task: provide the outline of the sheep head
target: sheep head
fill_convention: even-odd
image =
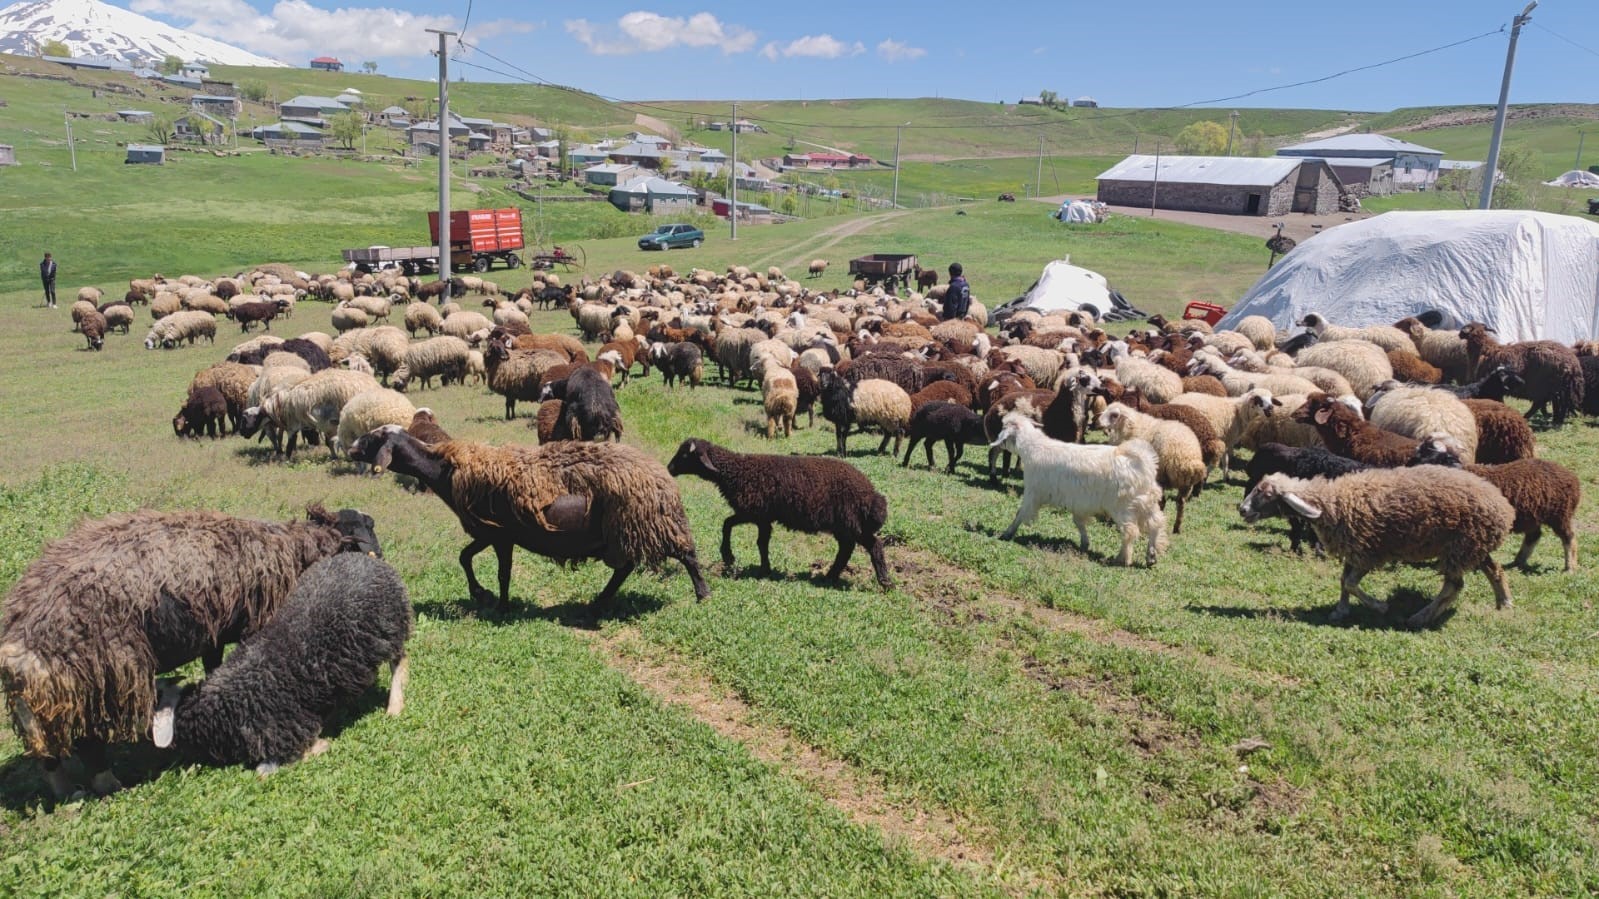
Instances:
[[[990,449],[1000,449],[1011,451],[1015,450],[1015,443],[1019,432],[1028,429],[1036,429],[1036,423],[1023,413],[1015,412],[1010,412],[1003,417],[1001,431],[990,444]]]
[[[1322,510],[1297,492],[1302,489],[1303,483],[1279,473],[1266,475],[1238,506],[1241,517],[1248,523],[1254,523],[1265,518],[1284,516],[1290,512],[1309,519],[1315,519],[1321,516]]]
[[[682,443],[677,452],[668,464],[667,469],[672,476],[691,474],[706,478],[718,477],[721,473],[710,458],[711,444],[703,440],[691,438]]]

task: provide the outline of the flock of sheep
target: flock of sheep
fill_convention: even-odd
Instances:
[[[815,292],[775,269],[675,272],[663,265],[569,285],[546,273],[514,295],[478,278],[456,278],[453,291],[390,274],[319,277],[269,265],[232,278],[133,281],[122,305],[83,295],[73,317],[91,343],[138,301],[157,318],[145,346],[172,349],[215,334],[217,314],[239,322],[241,335],[313,298],[331,301],[333,333],[252,336],[194,377],[173,426],[177,435],[270,439],[274,454],[291,458],[301,440],[434,494],[455,513],[470,540],[459,557],[472,598],[505,607],[516,546],[561,563],[600,559],[613,573],[595,602],[607,603],[636,568],[676,561],[687,570],[697,599],[709,594],[674,477],[696,476],[714,483],[729,506],[719,553],[731,572],[733,528],[754,524],[763,569],[774,525],[833,536],[839,548],[826,577],[841,578],[856,548],[865,552],[882,587],[893,586],[882,538],[889,502],[843,458],[738,453],[690,435],[667,464],[626,443],[616,391],[657,369],[669,391],[718,384],[760,389],[764,434],[775,441],[821,410],[844,457],[851,432],[872,431],[908,466],[920,442],[930,469],[941,444],[951,473],[968,445],[987,448],[987,475],[997,483],[1021,460],[1021,505],[1001,537],[1010,540],[1046,506],[1070,513],[1086,553],[1091,520],[1108,517],[1122,538],[1117,561],[1130,566],[1138,539],[1151,566],[1165,550],[1188,504],[1215,479],[1230,485],[1236,451],[1248,450],[1243,518],[1287,517],[1295,551],[1307,539],[1344,564],[1335,619],[1348,614],[1350,597],[1382,613],[1387,606],[1359,586],[1366,572],[1394,562],[1434,564],[1444,586],[1408,624],[1431,624],[1458,598],[1466,571],[1483,571],[1501,607],[1511,603],[1508,579],[1493,555],[1511,532],[1524,535],[1514,564],[1525,567],[1545,526],[1564,543],[1566,571],[1578,565],[1573,525],[1581,484],[1565,467],[1539,459],[1528,418],[1501,400],[1521,396],[1557,427],[1569,416],[1599,414],[1599,352],[1542,341],[1501,345],[1482,324],[1438,330],[1419,320],[1348,329],[1311,315],[1296,336],[1253,317],[1226,331],[1161,319],[1117,337],[1084,314],[1015,313],[993,334],[980,302],[963,321],[938,321],[938,289],[901,297],[879,289]],[[13,589],[0,620],[0,675],[17,731],[59,795],[74,789],[60,762],[80,753],[98,792],[117,787],[102,755],[105,743],[154,737],[204,761],[275,767],[317,750],[321,719],[373,683],[379,663],[393,666],[390,713],[402,706],[410,611],[401,582],[382,561],[370,518],[311,510],[309,522],[253,523],[211,513],[140,513],[87,523],[47,548]],[[475,384],[504,397],[506,419],[516,419],[518,402],[535,403],[536,446],[454,440],[411,396],[435,384]],[[208,677],[182,690],[157,684],[156,675],[200,657]],[[552,306],[570,311],[574,333],[534,333],[529,314]],[[497,591],[478,583],[471,561],[491,547],[498,560]],[[337,674],[314,684],[293,674],[320,665]],[[152,573],[172,570],[189,581],[178,588]],[[222,646],[243,639],[224,663]]]

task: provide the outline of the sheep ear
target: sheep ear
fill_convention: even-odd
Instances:
[[[175,711],[181,692],[175,685],[168,681],[161,681],[158,686],[157,695],[157,706],[153,714],[152,731],[152,739],[155,746],[162,749],[170,748],[174,740]]]
[[[380,447],[374,460],[374,469],[377,473],[381,473],[387,469],[391,461],[393,452],[393,435],[389,436]]]
[[[1331,407],[1327,406],[1316,411],[1314,415],[1314,419],[1317,424],[1326,424],[1331,416]]]
[[[1296,513],[1307,519],[1316,519],[1322,515],[1322,510],[1293,493],[1283,493],[1282,500]]]

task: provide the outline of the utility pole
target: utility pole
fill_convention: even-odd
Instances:
[[[1035,178],[1035,196],[1042,196],[1042,185],[1041,176],[1044,146],[1044,135],[1040,134],[1039,141],[1039,148]]]
[[[1497,177],[1499,160],[1517,44],[1522,27],[1530,20],[1530,14],[1537,5],[1537,0],[1532,0],[1513,21],[1500,94],[1488,157],[1485,163],[1484,178],[1479,207],[1484,210],[1490,209]]]
[[[730,239],[736,241],[737,237],[737,200],[738,162],[737,137],[739,132],[737,106],[736,101],[732,105],[732,155],[729,173],[730,182],[729,201],[729,217],[731,228],[731,235]]]
[[[77,172],[75,150],[75,143],[72,135],[71,122],[71,117],[69,113],[64,113],[64,121],[67,141],[71,157],[72,171]]]
[[[1227,145],[1225,155],[1230,157],[1233,153],[1234,143],[1234,136],[1239,115],[1237,111],[1230,112],[1230,121]]]
[[[437,119],[439,142],[439,267],[439,276],[447,285],[451,279],[450,195],[449,190],[450,167],[449,160],[450,145],[447,118],[448,109],[447,38],[457,34],[454,32],[432,29],[424,29],[430,33],[436,33],[439,38],[438,56],[439,60],[438,91],[439,114]]]
[[[896,137],[894,171],[893,190],[891,201],[892,208],[898,209],[898,190],[900,171],[900,153],[902,133],[904,125],[896,126]]]
[[[1585,138],[1585,131],[1579,131],[1579,142],[1574,169],[1581,170],[1581,161],[1583,150],[1583,146]]]

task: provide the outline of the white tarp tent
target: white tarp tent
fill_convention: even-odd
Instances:
[[[1431,309],[1442,313],[1446,327],[1479,320],[1495,328],[1501,341],[1549,339],[1566,342],[1599,337],[1599,224],[1571,216],[1525,211],[1454,211],[1450,212],[1394,212],[1327,230],[1298,246],[1259,281],[1216,327],[1226,329],[1247,315],[1264,315],[1280,329],[1289,330],[1307,313],[1316,312],[1338,325],[1387,324]]]
[[[1543,182],[1547,186],[1570,188],[1579,188],[1592,189],[1599,188],[1599,175],[1589,171],[1573,170],[1565,173],[1551,181]]]
[[[1032,309],[1040,312],[1075,311],[1086,305],[1092,306],[1097,316],[1101,316],[1113,308],[1107,279],[1099,273],[1073,265],[1065,259],[1047,263],[1038,281],[1025,295],[1001,307],[1009,311]]]
[[[1093,204],[1083,200],[1069,200],[1062,203],[1055,216],[1059,221],[1070,223],[1085,223],[1090,224],[1097,223],[1099,219]]]

